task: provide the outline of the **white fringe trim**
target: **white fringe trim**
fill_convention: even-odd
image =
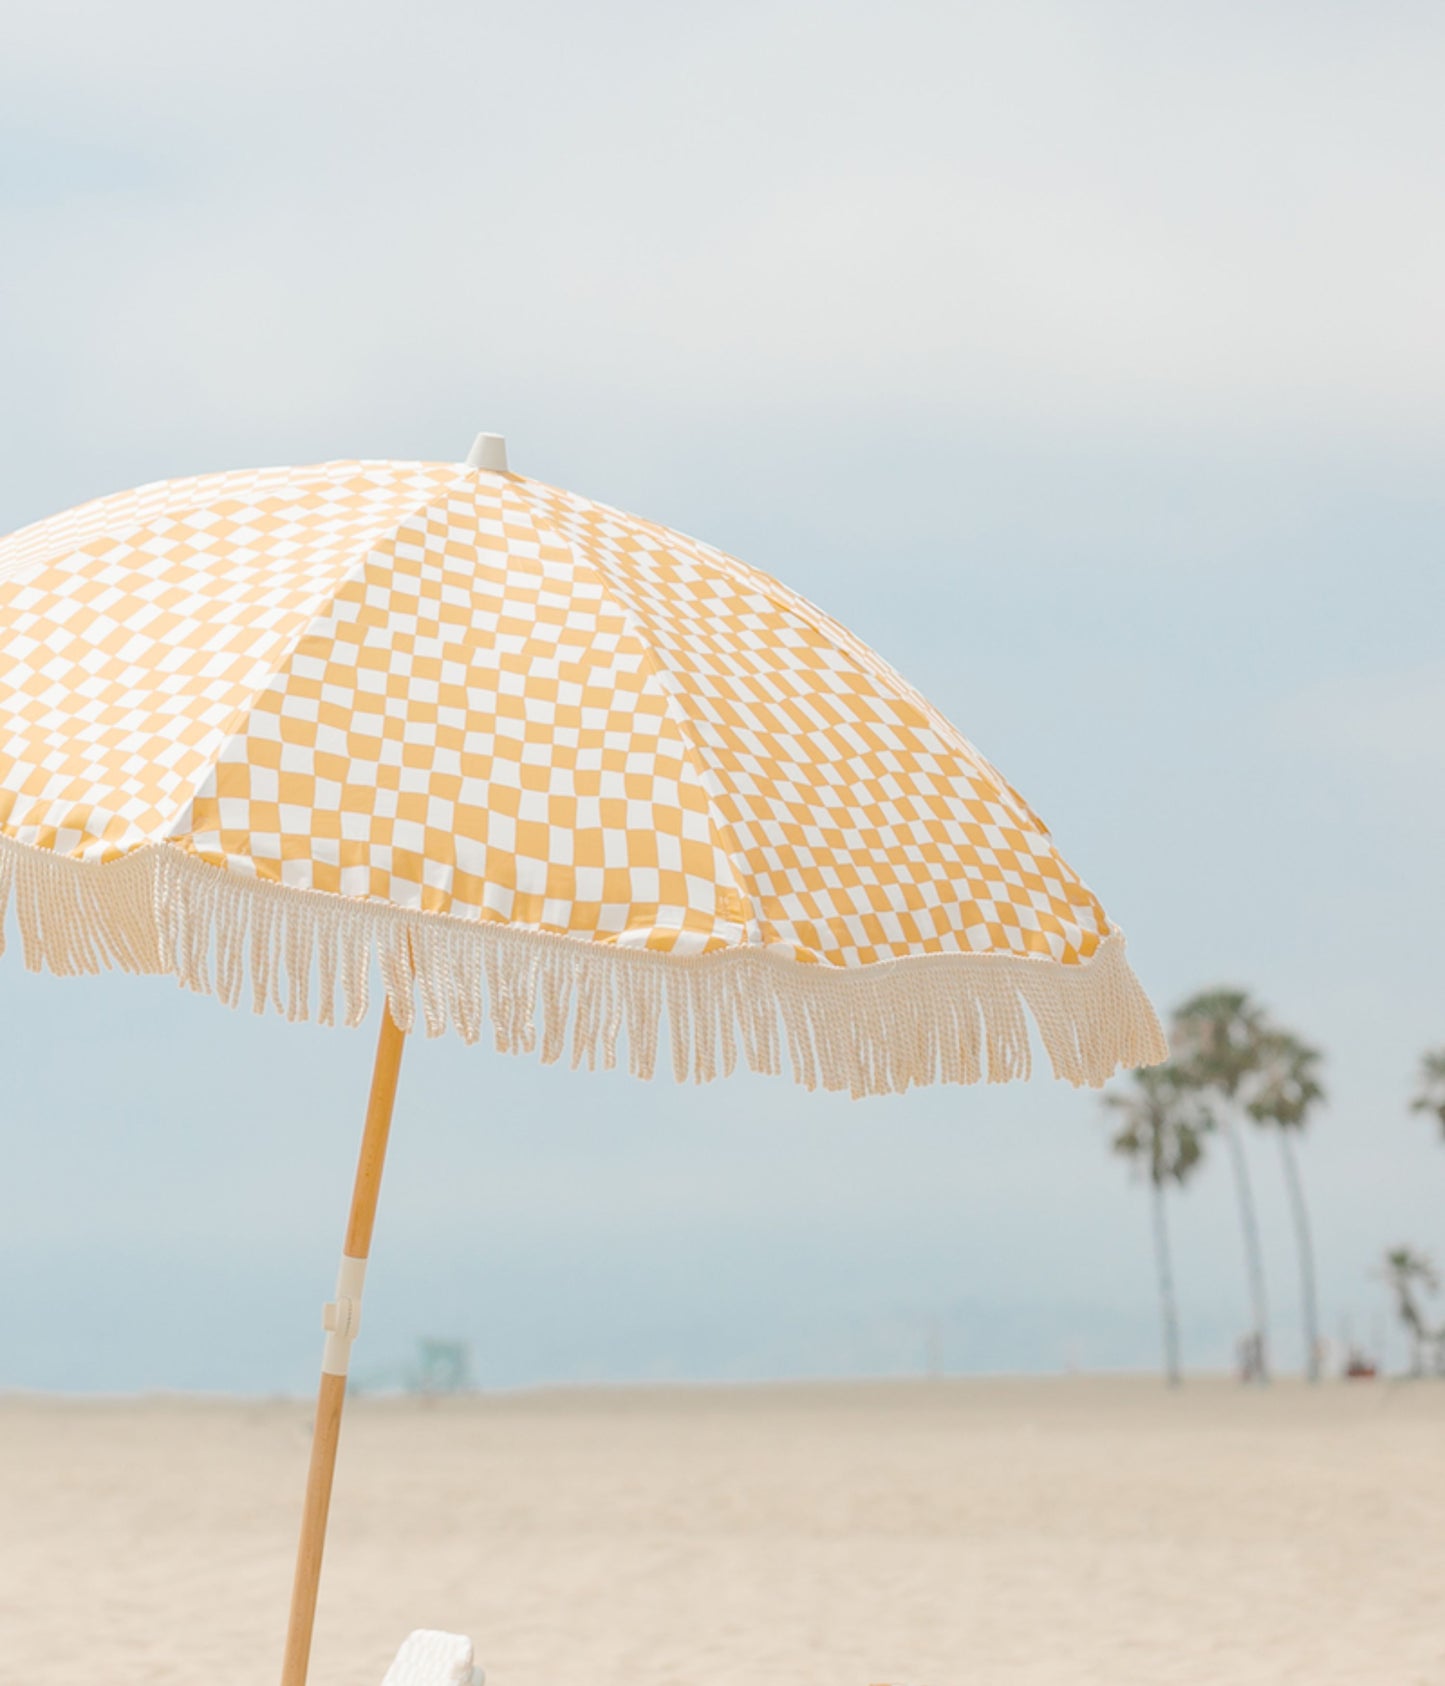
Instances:
[[[1116,1070],[1160,1062],[1168,1053],[1157,1017],[1125,958],[1123,937],[1108,938],[1087,965],[989,955],[928,955],[846,971],[776,959],[754,947],[693,958],[632,950],[281,886],[216,869],[171,846],[151,846],[106,865],[83,864],[0,837],[0,953],[11,893],[27,967],[68,976],[108,969],[175,975],[183,986],[237,1005],[249,981],[253,1007],[307,1019],[313,982],[318,983],[317,1018],[355,1025],[367,1015],[370,963],[376,958],[392,1015],[401,1028],[440,1036],[450,1022],[469,1043],[478,1040],[489,1017],[500,1052],[532,1052],[550,1064],[570,1049],[572,1066],[612,1067],[624,1029],[631,1072],[652,1077],[665,1007],[674,1076],[702,1081],[732,1072],[740,1059],[758,1073],[780,1073],[784,1042],[794,1078],[806,1087],[878,1095],[932,1082],[1009,1081],[1030,1074],[1029,1009],[1057,1076],[1077,1085],[1102,1086]]]

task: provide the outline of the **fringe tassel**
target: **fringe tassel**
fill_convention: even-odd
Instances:
[[[781,1071],[783,1043],[795,1079],[804,1086],[871,1096],[938,1081],[962,1084],[1023,1078],[1031,1071],[1030,1015],[1057,1076],[1077,1085],[1101,1086],[1116,1070],[1160,1062],[1168,1053],[1157,1017],[1127,963],[1122,936],[1109,937],[1085,966],[990,955],[930,956],[845,971],[779,961],[758,948],[679,958],[350,900],[227,873],[172,847],[150,847],[103,866],[85,865],[0,838],[0,953],[12,895],[26,966],[68,975],[109,969],[174,975],[184,987],[238,1005],[249,974],[253,1007],[300,1020],[310,1017],[313,984],[320,1022],[358,1024],[366,1017],[373,956],[397,1025],[440,1036],[450,1024],[470,1043],[490,1024],[499,1052],[538,1052],[544,1064],[569,1056],[573,1066],[612,1068],[625,1030],[629,1069],[647,1079],[657,1068],[663,1014],[673,1077],[700,1082],[731,1073],[740,1062],[765,1075]]]

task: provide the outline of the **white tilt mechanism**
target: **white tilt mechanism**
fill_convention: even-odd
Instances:
[[[508,472],[506,441],[503,435],[483,432],[477,435],[466,460],[467,466],[475,469]]]
[[[338,1274],[336,1298],[323,1308],[323,1326],[327,1333],[322,1360],[322,1373],[343,1376],[348,1373],[351,1346],[359,1331],[363,1285],[367,1260],[343,1254]]]

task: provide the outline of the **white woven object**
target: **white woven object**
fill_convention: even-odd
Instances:
[[[434,1630],[416,1630],[405,1639],[381,1686],[482,1686],[482,1671],[473,1667],[473,1644],[467,1637]]]

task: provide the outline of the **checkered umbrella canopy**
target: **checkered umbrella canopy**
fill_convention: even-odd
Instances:
[[[189,987],[303,1016],[362,1018],[374,958],[396,1023],[477,1038],[489,1018],[499,1046],[610,1064],[623,1037],[632,1069],[650,1075],[663,1021],[678,1077],[780,1067],[784,1048],[800,1081],[864,1093],[1027,1071],[1029,1008],[1057,1073],[1079,1084],[1164,1057],[1157,1021],[1124,959],[1123,940],[1027,805],[948,722],[856,638],[786,587],[703,542],[503,470],[437,463],[349,461],[167,481],[85,504],[0,542],[0,898],[13,892],[27,963],[69,973],[108,965],[177,975]]]

